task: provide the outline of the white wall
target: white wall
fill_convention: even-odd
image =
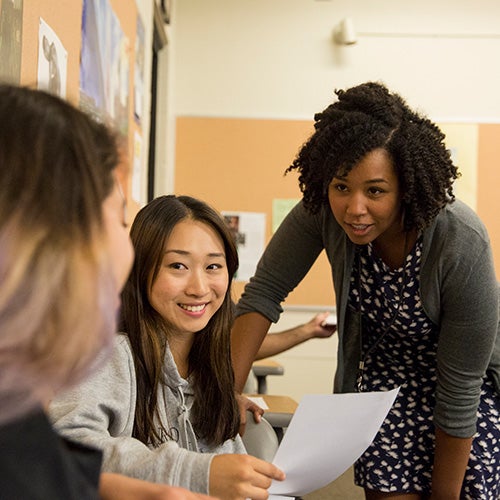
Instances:
[[[332,101],[334,88],[344,88],[369,80],[381,80],[407,98],[412,106],[417,107],[438,122],[500,122],[500,4],[499,0],[421,0],[417,2],[388,0],[174,0],[172,25],[170,34],[173,45],[170,62],[171,96],[168,118],[172,124],[176,115],[293,119],[310,119]],[[269,392],[287,394],[299,401],[304,393],[331,393],[336,362],[337,336],[330,339],[310,341],[277,357],[285,366],[285,376],[269,377]],[[358,34],[358,44],[351,46],[337,46],[332,41],[333,28],[345,17],[350,17]],[[307,321],[315,310],[293,311],[287,310],[273,330],[283,329]],[[166,181],[159,191],[172,192],[175,134],[169,138]]]
[[[304,394],[324,394],[331,393],[333,389],[333,380],[337,362],[336,354],[338,343],[338,338],[335,332],[329,339],[312,339],[273,358],[284,366],[284,376],[267,376],[268,393],[288,395],[299,402]],[[280,319],[279,323],[271,326],[270,333],[284,330],[309,321],[313,315],[324,310],[304,307],[303,309],[290,307],[286,308]]]
[[[500,66],[498,62],[500,51],[500,2],[496,0],[422,0],[416,3],[397,0],[210,0],[177,0],[174,5],[175,39],[175,87],[174,112],[180,115],[292,118],[312,119],[314,113],[322,109],[331,101],[333,89],[346,87],[369,80],[381,80],[438,121],[500,121]],[[360,39],[356,45],[339,47],[332,42],[332,29],[343,17],[351,17]]]

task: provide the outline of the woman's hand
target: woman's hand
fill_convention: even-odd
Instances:
[[[104,500],[214,500],[214,497],[210,497],[205,495],[194,493],[188,490],[163,484],[157,484],[113,473],[102,473],[100,478],[99,491],[100,497]]]
[[[236,392],[236,397],[238,404],[240,412],[240,423],[239,434],[242,436],[245,430],[247,415],[247,411],[251,412],[256,423],[259,423],[263,414],[264,414],[264,410],[255,403],[243,395]]]
[[[268,490],[273,479],[281,481],[285,478],[285,473],[272,464],[249,455],[230,454],[216,455],[212,461],[210,469],[209,488],[209,493],[223,500],[242,500],[247,499],[260,500],[264,500],[268,498]]]

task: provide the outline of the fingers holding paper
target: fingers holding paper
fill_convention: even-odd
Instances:
[[[218,455],[213,458],[210,470],[210,479],[209,484],[215,487],[210,486],[210,494],[215,496],[223,500],[243,500],[248,498],[256,500],[264,500],[268,498],[268,490],[273,480],[282,481],[285,477],[284,472],[274,465],[249,455],[244,455],[227,454],[223,455]]]

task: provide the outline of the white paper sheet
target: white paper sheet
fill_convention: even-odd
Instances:
[[[286,480],[273,482],[269,490],[269,495],[301,496],[325,486],[342,474],[359,458],[372,442],[398,394],[399,388],[386,392],[378,392],[320,395],[307,395],[303,397],[287,429],[273,462],[286,473]]]
[[[263,397],[253,396],[246,396],[247,398],[265,410],[269,409],[269,408],[265,401]]]

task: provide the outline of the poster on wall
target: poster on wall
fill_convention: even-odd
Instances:
[[[297,203],[301,200],[297,198],[291,199],[273,199],[272,206],[272,233],[274,234],[283,220]]]
[[[264,249],[265,241],[265,234],[266,214],[262,213],[246,212],[235,212],[223,211],[222,214],[229,228],[232,233],[237,246],[239,261],[239,268],[235,277],[236,281],[247,281],[253,276],[258,262]]]
[[[21,59],[22,26],[23,4],[23,0],[0,0],[0,81],[13,84],[20,84]]]
[[[80,62],[80,103],[81,107],[105,120],[111,119],[121,134],[127,135],[128,131],[129,73],[129,41],[122,31],[119,21],[108,0],[84,0],[82,14],[82,42]]]
[[[66,95],[67,69],[67,51],[54,31],[41,17],[39,23],[39,41],[37,82],[38,88],[59,96],[65,99]]]

